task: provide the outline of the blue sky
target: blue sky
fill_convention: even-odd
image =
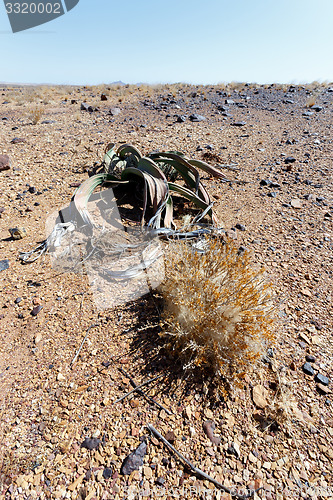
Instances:
[[[0,6],[0,82],[73,84],[98,84],[121,80],[127,83],[146,82],[150,83],[185,82],[200,84],[215,84],[220,82],[237,81],[265,83],[302,83],[314,81],[333,81],[333,0],[154,0],[80,0],[79,4],[65,15],[37,28],[13,34],[2,1]]]

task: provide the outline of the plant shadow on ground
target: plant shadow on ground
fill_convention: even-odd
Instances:
[[[129,353],[132,357],[136,372],[131,374],[135,379],[139,372],[143,381],[152,378],[160,374],[165,374],[143,390],[149,395],[149,389],[158,387],[158,392],[171,399],[178,400],[179,405],[184,398],[193,393],[201,397],[201,403],[203,407],[208,406],[215,408],[223,405],[229,388],[226,381],[220,379],[211,373],[200,370],[187,370],[180,359],[169,353],[165,347],[165,340],[159,335],[162,330],[160,323],[163,302],[158,293],[150,293],[140,299],[131,303],[128,308],[133,318],[137,318],[137,322],[133,327]]]

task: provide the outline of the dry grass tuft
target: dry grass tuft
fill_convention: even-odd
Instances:
[[[35,125],[39,122],[42,117],[44,113],[43,107],[40,105],[37,104],[32,106],[31,107],[29,111],[29,117],[33,124]]]
[[[255,363],[265,350],[267,341],[271,344],[274,339],[272,328],[273,320],[273,300],[269,285],[265,281],[263,270],[254,270],[250,264],[250,259],[247,253],[240,255],[236,246],[231,242],[226,243],[219,239],[206,239],[207,250],[203,254],[184,242],[169,243],[166,259],[166,279],[161,288],[165,306],[162,319],[163,326],[161,335],[165,340],[166,348],[175,356],[182,360],[184,368],[199,368],[219,377],[231,384],[242,379],[249,368]]]

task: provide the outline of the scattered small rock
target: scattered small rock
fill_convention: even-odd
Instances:
[[[272,182],[268,179],[263,179],[260,181],[260,185],[263,186],[269,186],[267,187],[271,186]]]
[[[165,435],[165,439],[171,443],[172,445],[175,442],[176,438],[176,437],[173,431],[168,431]]]
[[[207,420],[203,425],[203,429],[205,433],[212,443],[216,445],[219,445],[221,441],[221,439],[219,436],[215,436],[214,433],[216,426],[215,422],[211,421],[212,420]]]
[[[302,367],[302,368],[304,372],[305,373],[312,376],[314,375],[314,371],[313,368],[309,362],[306,362]]]
[[[9,156],[7,155],[0,155],[0,172],[2,171],[9,170],[11,166],[11,162]]]
[[[87,438],[81,443],[81,447],[89,450],[93,450],[98,448],[101,442],[101,440],[97,438]]]
[[[312,355],[306,355],[305,357],[306,361],[310,363],[315,362],[315,357]]]
[[[104,469],[103,474],[103,478],[107,480],[111,478],[113,474],[113,469],[109,467],[108,467]]]
[[[27,233],[25,228],[21,228],[15,227],[17,228],[11,228],[10,227],[9,232],[11,236],[14,240],[19,240],[24,238],[25,236],[26,238]]]
[[[315,381],[325,386],[328,386],[329,382],[329,379],[325,376],[319,373],[315,376]]]
[[[328,390],[328,387],[320,383],[318,383],[316,387],[317,387],[318,392],[320,392],[322,394],[329,394],[331,392],[329,388]]]
[[[36,316],[38,315],[41,310],[42,310],[43,306],[39,305],[38,305],[36,306],[35,306],[31,312],[31,315],[35,317]]]
[[[233,455],[237,458],[241,457],[240,456],[240,449],[238,443],[234,442],[227,448],[227,454],[229,454]]]
[[[255,385],[257,386],[253,387],[252,394],[253,401],[258,408],[264,409],[268,404],[268,391],[261,385]]]
[[[204,121],[207,119],[203,116],[195,113],[191,115],[190,115],[189,119],[191,120],[189,121],[196,122]]]
[[[116,116],[120,114],[121,112],[120,108],[116,107],[112,107],[114,108],[110,108],[109,113],[112,116]]]
[[[0,261],[0,272],[5,270],[9,268],[9,260],[7,259],[5,259]]]
[[[97,107],[94,107],[85,103],[81,103],[81,108],[79,108],[83,111],[86,111],[91,113],[99,110],[98,109]]]
[[[134,471],[139,469],[143,464],[143,459],[146,454],[147,450],[147,445],[144,440],[132,453],[125,458],[122,464],[120,472],[124,475],[129,475]]]
[[[294,199],[292,199],[290,203],[291,206],[296,209],[301,209],[302,207],[302,203],[300,199],[296,198]]]
[[[27,141],[23,138],[13,138],[10,142],[13,144],[24,143]]]
[[[284,163],[286,164],[290,164],[296,162],[296,159],[293,157],[287,157],[286,159],[285,157]]]

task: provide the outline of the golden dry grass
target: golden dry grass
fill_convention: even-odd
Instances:
[[[208,249],[202,254],[185,243],[171,243],[167,251],[166,274],[167,278],[161,287],[165,306],[163,316],[163,331],[161,335],[165,340],[167,349],[176,357],[181,359],[186,368],[202,368],[230,382],[241,379],[248,368],[255,363],[264,351],[267,341],[271,344],[274,339],[273,327],[273,303],[271,290],[264,277],[264,271],[254,269],[251,265],[250,258],[247,253],[240,255],[236,246],[231,242],[226,243],[219,239],[210,239],[206,241]]]

